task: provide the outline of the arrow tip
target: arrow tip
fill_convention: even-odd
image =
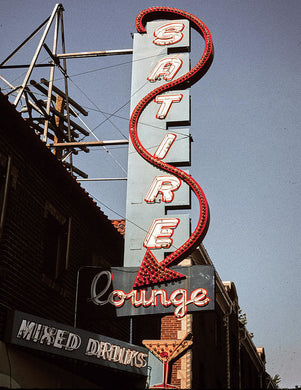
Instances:
[[[155,257],[149,249],[147,249],[143,260],[133,286],[133,289],[136,289],[144,287],[148,287],[152,285],[174,281],[187,278],[186,276],[179,273],[175,271],[170,269],[159,263]]]

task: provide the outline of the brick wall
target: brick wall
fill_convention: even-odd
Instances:
[[[5,169],[9,156],[11,160],[11,169],[3,231],[0,241],[0,335],[3,335],[7,308],[19,310],[68,324],[73,326],[77,271],[83,265],[109,265],[122,266],[123,239],[107,218],[80,186],[42,143],[1,94],[0,103],[0,163]],[[50,277],[45,271],[45,239],[47,231],[47,216],[50,212],[59,220],[71,221],[69,263],[68,268],[57,277]]]
[[[187,389],[191,388],[191,377],[192,357],[191,350],[188,349],[181,355],[172,362],[170,368],[170,376],[169,383],[173,385],[177,386],[182,389]],[[179,341],[183,339],[188,333],[192,331],[192,315],[188,314],[183,319],[179,319],[174,316],[164,316],[161,320],[161,340],[175,340]]]

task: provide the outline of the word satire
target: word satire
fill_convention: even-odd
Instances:
[[[91,283],[91,296],[88,300],[93,302],[96,305],[102,306],[108,304],[114,305],[117,309],[122,307],[127,300],[134,308],[143,307],[157,306],[160,304],[165,307],[168,307],[172,305],[176,308],[174,312],[175,317],[180,318],[184,317],[186,314],[188,309],[188,305],[194,305],[200,307],[208,305],[210,299],[207,295],[207,290],[203,288],[194,289],[189,295],[187,289],[181,288],[172,291],[169,296],[165,289],[152,289],[148,291],[145,289],[131,290],[127,293],[120,289],[111,291],[105,299],[104,297],[112,283],[112,275],[110,271],[106,270],[96,274]],[[105,277],[107,278],[105,286],[104,285],[103,280],[99,283],[101,277]],[[103,287],[99,293],[99,284]],[[149,297],[147,296],[149,292]]]

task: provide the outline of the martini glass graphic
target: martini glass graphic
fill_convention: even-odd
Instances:
[[[183,339],[179,340],[143,340],[142,343],[163,363],[163,383],[151,386],[152,388],[161,389],[168,389],[177,388],[179,387],[168,383],[167,384],[171,360],[172,361],[179,355],[187,349],[193,343],[191,339],[193,334],[187,333]]]

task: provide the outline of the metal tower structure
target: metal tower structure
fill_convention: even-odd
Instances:
[[[66,53],[64,28],[63,13],[64,9],[62,4],[57,3],[50,16],[39,26],[6,58],[0,63],[0,69],[6,69],[27,68],[26,74],[21,85],[14,86],[0,75],[1,80],[9,86],[11,90],[7,95],[17,93],[13,103],[22,114],[26,114],[26,120],[40,137],[72,174],[76,174],[87,181],[88,175],[73,165],[72,156],[78,153],[79,149],[87,153],[90,147],[96,146],[121,145],[127,145],[129,140],[85,141],[77,141],[91,134],[74,120],[81,119],[79,115],[87,116],[88,112],[69,96],[67,67],[66,60],[72,58],[85,58],[114,55],[132,54],[132,49],[114,50],[72,53]],[[43,32],[35,51],[30,64],[7,65],[9,61],[34,37],[42,30]],[[43,78],[38,82],[31,78],[34,68],[50,67],[49,79]],[[60,89],[54,85],[54,77],[55,69],[59,70],[63,76],[64,82],[64,90]],[[48,63],[38,63],[39,56],[42,50],[45,50],[52,60]],[[45,42],[54,24],[54,30],[52,48],[49,48]],[[33,90],[43,95],[45,99],[41,100],[37,99]],[[61,43],[61,53],[58,53],[59,39]],[[95,179],[99,180],[109,180],[107,179]]]

